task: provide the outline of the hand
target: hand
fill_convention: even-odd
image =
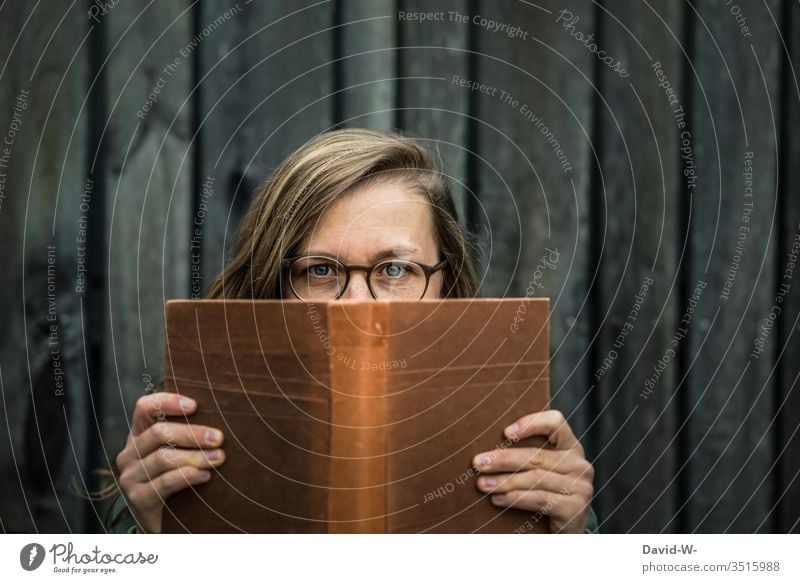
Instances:
[[[480,490],[493,493],[491,499],[493,504],[503,507],[513,507],[539,513],[548,516],[551,532],[568,533],[582,533],[586,531],[590,504],[593,494],[594,467],[585,459],[584,451],[561,412],[550,410],[525,416],[505,429],[505,436],[514,441],[535,435],[546,436],[548,441],[546,447],[509,447],[479,454],[473,460],[475,468],[485,475],[478,478],[477,485]]]
[[[139,525],[137,532],[161,532],[162,518],[165,498],[189,486],[207,482],[211,476],[211,468],[221,465],[225,459],[223,450],[219,449],[224,437],[221,431],[209,427],[165,421],[164,416],[184,415],[195,412],[197,405],[194,400],[172,393],[153,393],[142,397],[137,401],[133,416],[132,426],[125,447],[116,457],[120,486]]]

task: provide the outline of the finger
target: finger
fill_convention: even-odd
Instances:
[[[124,480],[129,484],[129,488],[138,483],[152,480],[164,473],[182,466],[190,466],[200,469],[208,469],[220,466],[225,460],[225,452],[221,449],[202,450],[198,449],[182,449],[166,447],[161,447],[144,458],[141,463],[133,465],[129,472],[121,476],[120,480]]]
[[[138,436],[132,438],[130,442],[117,457],[117,464],[121,471],[128,465],[142,459],[162,446],[180,447],[194,449],[217,447],[222,443],[224,436],[221,431],[214,428],[201,425],[193,425],[176,422],[169,422],[163,421],[152,425]]]
[[[216,447],[222,444],[224,437],[223,433],[218,429],[202,425],[194,425],[177,422],[160,422],[153,425],[147,430],[133,440],[134,449],[139,453],[139,457],[142,458],[162,446],[177,448],[199,449],[209,447]]]
[[[190,466],[183,466],[164,473],[152,481],[142,482],[130,490],[126,495],[129,503],[138,511],[146,511],[162,505],[169,496],[191,485],[195,485],[207,482],[211,477],[211,471],[203,470]]]
[[[499,474],[480,476],[477,481],[478,488],[485,492],[504,493],[516,490],[526,491],[537,489],[565,495],[571,495],[575,493],[579,493],[589,497],[594,493],[590,482],[584,478],[537,469],[509,474]]]
[[[533,435],[547,436],[549,445],[556,449],[568,449],[581,446],[580,445],[568,423],[561,412],[556,410],[548,410],[523,416],[505,429],[505,434],[508,438],[516,441]]]
[[[492,504],[501,507],[511,507],[531,511],[541,512],[545,514],[554,514],[555,509],[559,509],[563,512],[571,497],[545,490],[536,489],[534,490],[515,490],[504,493],[493,494],[491,497]]]
[[[533,469],[541,469],[565,474],[587,472],[587,466],[591,465],[575,450],[561,450],[533,447],[511,447],[478,454],[472,461],[477,470],[483,473],[516,472]]]
[[[537,512],[536,521],[546,516],[550,519],[551,529],[555,526],[555,532],[585,532],[588,516],[588,508],[590,501],[579,496],[567,496],[540,490],[523,491],[515,490],[511,492],[491,495],[491,502],[496,506]]]
[[[197,404],[193,399],[175,393],[163,392],[157,392],[140,397],[137,401],[134,411],[131,427],[131,435],[135,437],[145,431],[157,421],[163,420],[165,416],[190,414],[194,412]]]

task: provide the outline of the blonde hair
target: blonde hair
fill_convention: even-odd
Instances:
[[[418,142],[397,133],[358,129],[341,129],[320,134],[304,144],[279,165],[258,189],[238,231],[233,258],[211,284],[203,297],[215,299],[255,298],[270,299],[281,298],[280,279],[281,261],[295,252],[333,202],[348,191],[372,181],[398,181],[426,198],[432,213],[441,259],[448,261],[443,273],[442,297],[471,297],[477,294],[477,278],[466,237],[460,228],[448,181],[431,153]]]

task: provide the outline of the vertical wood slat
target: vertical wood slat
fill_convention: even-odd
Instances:
[[[22,157],[21,135],[16,141],[18,145],[10,152],[3,148],[2,193],[0,212],[0,228],[5,235],[5,252],[0,255],[0,267],[10,283],[0,287],[0,305],[5,306],[8,333],[0,339],[0,410],[4,420],[0,440],[0,499],[9,502],[0,506],[1,532],[20,532],[32,530],[34,520],[26,503],[24,484],[16,477],[17,465],[16,459],[21,459],[24,426],[20,421],[9,423],[9,420],[21,420],[25,418],[27,373],[22,366],[15,366],[10,362],[19,354],[10,341],[11,337],[21,338],[25,334],[22,311],[22,264],[21,260],[24,213],[24,204],[21,197],[11,198],[12,189],[23,193],[24,174],[19,170],[24,161],[17,165],[17,172],[23,175],[16,178],[10,167],[11,159],[8,154]],[[0,13],[0,54],[6,55],[9,61],[0,75],[0,103],[3,112],[13,111],[13,106],[21,89],[20,82],[24,77],[17,70],[12,45],[28,14],[17,5],[8,5]],[[5,133],[11,120],[3,113],[1,129]]]
[[[2,194],[0,201],[0,232],[4,233],[0,267],[4,279],[0,291],[4,327],[0,347],[0,417],[5,420],[0,436],[0,529],[4,532],[82,532],[86,527],[85,505],[69,491],[72,478],[80,483],[87,471],[88,397],[83,354],[80,302],[74,290],[79,209],[85,181],[87,112],[81,109],[87,85],[89,25],[82,5],[69,8],[6,2],[0,11],[0,67],[0,143]]]
[[[201,226],[202,290],[206,289],[232,255],[236,229],[254,189],[282,159],[307,140],[332,125],[333,96],[333,68],[331,52],[333,45],[334,3],[300,2],[238,3],[243,8],[214,41],[200,46],[199,116],[201,137],[197,181],[200,190],[209,177],[214,178],[210,196],[201,197],[200,203],[208,206]],[[223,0],[200,3],[201,26],[236,6],[237,2]]]
[[[190,272],[190,297],[199,298],[212,280],[223,268],[229,254],[222,251],[232,244],[237,218],[234,213],[232,224],[229,216],[235,203],[247,194],[241,189],[234,198],[234,191],[243,177],[241,173],[242,153],[238,145],[241,139],[239,124],[249,111],[246,107],[247,93],[240,78],[245,70],[244,49],[239,45],[246,37],[246,20],[253,6],[248,5],[245,13],[230,19],[215,32],[213,42],[203,43],[198,48],[198,73],[196,95],[198,127],[194,128],[199,161],[194,178],[194,203],[191,221]],[[196,28],[203,28],[227,11],[236,9],[236,2],[223,0],[198,3]]]
[[[800,177],[797,172],[797,162],[800,158],[800,135],[797,130],[800,119],[800,33],[800,8],[795,2],[786,2],[783,41],[787,44],[788,55],[782,55],[785,62],[783,70],[783,129],[780,177],[781,216],[784,235],[778,251],[778,284],[789,284],[790,288],[783,303],[779,329],[778,356],[778,388],[776,408],[779,429],[776,438],[777,470],[776,481],[776,532],[800,533],[800,439],[800,362],[796,355],[800,354],[800,327],[797,320],[800,315],[800,278],[796,256],[792,274],[787,273],[792,252],[796,252],[797,238],[800,234]]]
[[[342,72],[341,86],[342,120],[343,127],[367,127],[372,129],[395,130],[397,83],[397,68],[398,50],[396,46],[397,16],[397,0],[347,0],[339,3],[342,10],[339,19],[343,62],[339,65]]]
[[[591,55],[554,21],[563,7],[591,23],[592,2],[576,1],[561,3],[552,1],[529,5],[481,2],[477,11],[485,18],[519,27],[528,38],[512,38],[481,26],[477,31],[476,81],[497,89],[495,96],[476,92],[476,154],[467,163],[477,165],[478,218],[485,231],[480,233],[484,256],[479,267],[479,276],[483,277],[481,293],[488,296],[551,296],[551,386],[554,408],[563,410],[576,434],[587,445],[589,418],[589,308],[587,292],[591,268],[589,264],[589,183],[592,161],[589,133],[591,125],[592,71]],[[563,160],[550,140],[556,140],[564,153]],[[510,95],[511,103],[504,102],[502,91]],[[526,117],[523,105],[536,117]]]
[[[660,532],[675,518],[676,426],[678,363],[674,358],[664,372],[653,378],[654,371],[675,333],[680,292],[677,268],[680,239],[684,236],[679,231],[679,134],[673,111],[684,104],[670,102],[652,66],[658,62],[676,95],[680,96],[683,59],[679,47],[682,12],[679,3],[660,4],[657,14],[644,3],[626,4],[623,9],[607,2],[607,10],[598,10],[599,46],[626,68],[626,78],[604,64],[596,66],[603,100],[598,100],[596,145],[601,162],[601,183],[595,189],[605,213],[594,218],[602,234],[602,256],[600,265],[597,358],[592,380],[598,393],[598,447],[602,447],[597,463],[598,510],[606,532]],[[647,391],[647,380],[654,385]]]
[[[700,170],[692,202],[691,261],[686,289],[690,296],[698,281],[707,281],[688,332],[688,452],[686,529],[693,532],[770,532],[774,526],[767,516],[772,503],[773,413],[776,378],[771,374],[776,341],[773,337],[758,359],[751,357],[753,342],[774,301],[776,213],[776,145],[777,110],[778,48],[775,28],[763,6],[747,5],[747,19],[752,37],[743,36],[731,13],[714,2],[696,2],[693,63],[699,78],[693,79],[691,122],[694,161]],[[743,173],[746,152],[752,151],[753,197],[746,197]],[[777,2],[767,2],[772,13],[780,15]],[[739,254],[736,248],[740,233],[746,234]],[[747,203],[752,202],[752,213],[747,214]],[[689,297],[684,297],[682,313]]]
[[[189,277],[189,218],[191,199],[191,114],[192,60],[196,59],[190,1],[144,6],[121,2],[103,16],[107,31],[105,68],[107,117],[108,126],[98,146],[105,154],[106,167],[99,170],[104,181],[106,221],[107,321],[103,376],[103,407],[97,422],[103,426],[102,462],[113,464],[117,452],[124,446],[136,400],[147,393],[163,371],[164,319],[163,303],[166,299],[186,296]]]
[[[452,191],[460,221],[466,227],[467,209],[474,201],[467,189],[467,159],[469,115],[469,94],[453,83],[453,78],[468,78],[469,60],[474,57],[469,53],[469,29],[462,24],[449,20],[449,12],[467,13],[468,4],[466,0],[439,0],[432,2],[414,0],[401,3],[399,10],[406,12],[444,12],[446,20],[421,23],[404,21],[399,21],[401,47],[419,47],[415,48],[399,48],[400,65],[398,74],[404,78],[400,83],[400,127],[406,134],[423,140],[430,149],[436,151],[451,183]]]

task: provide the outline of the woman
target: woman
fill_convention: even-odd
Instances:
[[[309,141],[284,161],[258,191],[239,231],[234,258],[212,284],[205,298],[280,298],[321,299],[391,297],[392,289],[376,285],[376,278],[393,279],[418,265],[428,267],[424,286],[414,288],[421,298],[474,297],[477,292],[477,279],[447,184],[432,155],[416,142],[397,134],[356,129],[327,132]],[[224,435],[216,428],[162,421],[164,416],[192,414],[198,404],[175,394],[155,393],[138,399],[126,447],[116,457],[121,495],[114,508],[124,513],[126,500],[130,515],[113,529],[134,532],[160,532],[165,499],[176,492],[210,480],[215,469],[225,462]],[[491,452],[476,452],[472,462],[481,473],[476,485],[499,507],[512,507],[548,514],[553,532],[596,532],[596,518],[591,510],[593,468],[585,458],[584,451],[560,411],[551,410],[524,416],[505,430],[511,440],[539,434],[548,438],[550,448],[507,448]],[[332,278],[342,284],[321,287],[291,285],[299,266],[302,278]],[[347,265],[377,266],[370,272],[353,270],[349,279],[334,277]],[[287,265],[286,258],[316,256]],[[180,450],[160,449],[169,442]]]

